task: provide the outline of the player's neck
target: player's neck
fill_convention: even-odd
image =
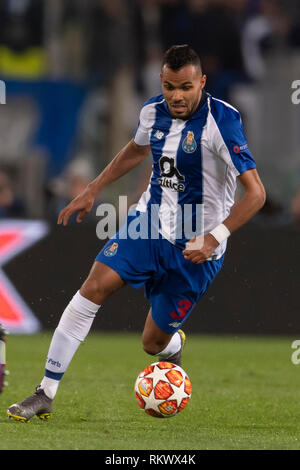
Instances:
[[[190,119],[200,110],[205,103],[207,99],[208,96],[205,90],[203,89],[201,93],[201,96],[198,104],[195,108],[195,109],[192,113],[189,118]]]

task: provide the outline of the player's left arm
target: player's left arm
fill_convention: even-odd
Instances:
[[[231,233],[238,229],[251,219],[263,206],[266,200],[266,196],[265,189],[256,169],[251,169],[238,176],[238,178],[244,189],[245,193],[242,199],[232,207],[230,214],[223,222],[229,231]]]
[[[218,245],[227,239],[230,234],[239,228],[251,219],[254,215],[264,204],[266,199],[265,190],[257,171],[255,162],[249,149],[246,137],[244,131],[241,117],[239,112],[233,108],[227,106],[222,108],[222,112],[218,111],[218,104],[212,100],[211,105],[211,112],[214,119],[210,119],[209,132],[212,152],[224,161],[236,175],[243,187],[245,192],[242,199],[232,207],[229,216],[209,233],[201,237],[200,240],[195,239],[187,243],[186,248],[183,252],[184,256],[191,261],[197,263],[201,263],[207,260],[214,252]],[[199,241],[201,245],[200,249],[196,249],[195,241]]]
[[[249,221],[264,205],[266,198],[265,190],[260,178],[256,169],[250,169],[239,175],[238,177],[243,187],[245,192],[242,199],[232,207],[230,214],[220,225],[220,229],[216,231],[214,236],[212,233],[205,234],[200,245],[202,245],[199,250],[195,244],[196,239],[191,240],[187,245],[187,249],[183,251],[184,257],[190,261],[199,264],[207,260],[213,253],[220,243],[220,237],[222,237],[222,229],[228,236]]]

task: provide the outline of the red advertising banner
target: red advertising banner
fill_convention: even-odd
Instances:
[[[29,334],[40,330],[40,323],[29,307],[24,301],[12,283],[4,272],[2,266],[20,253],[27,249],[45,236],[48,232],[47,224],[41,221],[17,220],[9,220],[0,220],[0,321],[10,333],[16,333]]]

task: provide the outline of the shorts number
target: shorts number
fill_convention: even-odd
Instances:
[[[177,309],[179,313],[173,312],[171,312],[171,317],[174,319],[178,319],[182,320],[186,315],[192,304],[190,300],[186,299],[183,299],[178,302],[179,307]]]

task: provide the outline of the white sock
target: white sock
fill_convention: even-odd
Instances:
[[[44,391],[48,398],[49,397],[50,399],[54,399],[55,396],[60,382],[59,380],[55,380],[44,376],[41,382],[40,386]]]
[[[170,341],[164,350],[163,350],[157,355],[165,359],[167,359],[171,356],[179,351],[181,347],[181,337],[179,333],[177,332],[175,332]]]
[[[41,383],[41,387],[49,398],[53,399],[57,391],[61,379],[63,375],[70,363],[81,342],[85,339],[90,329],[96,314],[100,306],[83,297],[78,290],[66,308],[54,333],[50,346],[46,362],[46,366],[45,375]]]

